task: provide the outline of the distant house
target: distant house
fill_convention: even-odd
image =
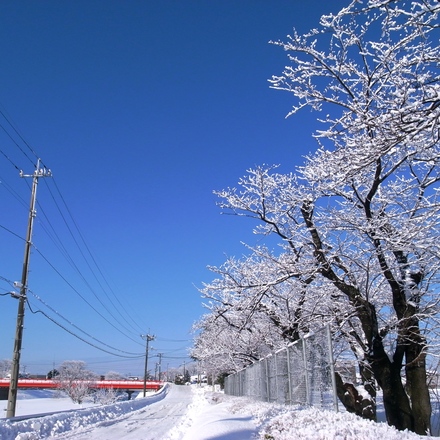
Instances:
[[[207,376],[203,374],[199,375],[194,375],[190,376],[190,380],[191,384],[203,383],[207,383]]]

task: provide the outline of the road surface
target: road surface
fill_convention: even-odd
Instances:
[[[114,440],[118,439],[131,440],[146,440],[179,439],[180,437],[178,426],[186,423],[185,415],[193,399],[193,394],[190,387],[184,386],[171,386],[167,395],[164,399],[150,404],[139,410],[124,415],[115,419],[97,423],[96,425],[89,425],[50,438],[55,439],[96,440]]]

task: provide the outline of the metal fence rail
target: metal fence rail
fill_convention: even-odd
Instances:
[[[329,325],[319,331],[301,339],[238,372],[225,378],[225,394],[237,396],[245,396],[259,400],[291,405],[296,404],[315,406],[338,411],[331,337]]]

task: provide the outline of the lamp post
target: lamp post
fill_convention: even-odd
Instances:
[[[146,339],[146,354],[145,358],[144,377],[143,396],[144,398],[146,395],[146,387],[147,375],[148,369],[147,371],[148,363],[148,358],[149,346],[149,342],[155,339],[155,336],[147,334],[148,335],[141,335],[142,338]]]

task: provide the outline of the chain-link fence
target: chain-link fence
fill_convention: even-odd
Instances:
[[[225,378],[225,394],[237,396],[245,396],[264,401],[285,404],[297,404],[317,406],[323,408],[338,410],[330,330],[328,326],[321,330],[304,338],[232,375]]]

